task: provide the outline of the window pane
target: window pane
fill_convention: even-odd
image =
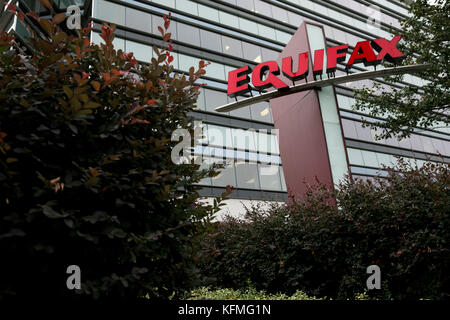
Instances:
[[[240,40],[239,40],[224,36],[222,36],[222,49],[224,53],[232,55],[238,57],[242,58],[243,56],[242,48],[242,44]]]
[[[256,24],[255,22],[242,18],[239,17],[239,26],[241,30],[244,30],[251,33],[258,34],[257,22]]]
[[[181,41],[197,46],[200,46],[200,38],[199,29],[195,27],[186,24],[180,23],[178,23],[177,28],[177,32],[178,38]]]
[[[209,169],[213,162],[210,158],[203,158],[202,164],[200,165],[199,170],[199,171],[207,169]],[[212,181],[211,177],[205,177],[198,182],[199,185],[212,185]]]
[[[201,42],[201,46],[204,48],[209,49],[215,51],[222,51],[221,40],[220,36],[219,34],[204,30],[200,30]]]
[[[176,9],[178,9],[184,12],[190,13],[191,14],[197,16],[198,14],[197,4],[195,2],[187,0],[176,0]]]
[[[260,188],[258,176],[257,164],[249,163],[237,162],[236,167],[237,183],[238,187],[243,188],[258,189]]]
[[[205,95],[206,111],[214,111],[215,107],[221,106],[227,104],[227,95],[225,92],[217,91],[218,90],[205,89]],[[209,65],[208,68],[210,67]]]
[[[145,12],[137,10],[130,8],[126,7],[126,15],[125,19],[127,28],[128,27],[137,30],[149,33],[151,33],[151,15]]]
[[[220,126],[208,124],[207,129],[208,142],[210,145],[219,146],[224,146],[229,148],[233,148],[232,137],[231,132],[231,128]]]
[[[235,187],[237,186],[235,176],[235,169],[234,165],[232,161],[227,161],[225,164],[223,169],[219,169],[217,170],[221,172],[217,175],[218,176],[212,177],[212,185],[215,186],[219,186],[224,187],[228,185],[234,186]],[[214,158],[214,162],[219,162],[223,162]]]
[[[244,42],[242,43],[243,47],[244,58],[255,62],[257,63],[261,63],[262,61],[261,50],[258,46]]]
[[[387,166],[392,166],[391,159],[390,155],[382,153],[377,153],[377,157],[379,161],[379,162],[381,168],[381,164],[383,164]]]
[[[203,110],[205,110],[205,93],[203,88],[200,88],[199,91],[199,93],[196,104],[198,109]]]
[[[262,57],[263,61],[267,61],[271,60],[275,61],[277,60],[280,53],[276,51],[264,48],[261,48],[262,53]]]
[[[366,141],[372,141],[372,136],[370,130],[370,128],[368,127],[363,128],[361,122],[354,122],[356,130],[358,137],[358,139]]]
[[[364,166],[364,160],[362,156],[361,150],[357,149],[349,148],[347,148],[348,158],[349,156],[349,162],[354,165],[359,165]]]
[[[256,0],[254,1],[255,5],[255,12],[272,18],[271,5],[267,3],[260,0]]]
[[[189,71],[189,68],[192,67],[197,68],[199,63],[200,59],[188,56],[183,54],[179,54],[178,56],[179,64],[179,69],[185,71]]]
[[[94,4],[94,16],[99,19],[104,21],[109,22],[115,23],[121,25],[125,25],[125,7],[114,3],[102,0],[97,0]]]
[[[280,174],[282,189],[282,191],[287,191],[287,187],[286,185],[285,178],[284,174],[283,167],[280,167]]]
[[[164,5],[170,7],[175,8],[175,0],[152,0],[153,2]]]
[[[287,12],[286,10],[276,6],[271,5],[272,9],[273,18],[279,21],[281,21],[285,23],[288,23],[288,17]]]
[[[344,135],[347,138],[359,139],[358,138],[355,126],[353,121],[346,119],[342,119],[342,124]]]
[[[212,62],[211,64],[207,66],[205,75],[208,77],[214,78],[222,80],[225,80],[225,74],[224,65],[218,63]]]
[[[258,164],[259,173],[261,188],[264,190],[275,190],[280,191],[282,190],[281,185],[280,176],[279,172],[281,167],[277,165],[266,165]]]
[[[156,35],[161,37],[161,33],[159,32],[158,27],[159,26],[163,27],[164,23],[164,21],[162,17],[154,15],[152,15],[152,33]],[[172,20],[170,24],[168,31],[166,31],[171,33],[171,39],[173,40],[177,40],[177,22]]]
[[[210,7],[199,4],[198,7],[199,12],[199,16],[213,21],[219,22],[219,11]]]
[[[233,128],[232,131],[233,142],[233,146],[239,149],[249,150],[252,151],[256,151],[256,145],[255,141],[254,130],[249,130],[237,129]]]
[[[239,22],[237,17],[233,15],[226,13],[222,11],[219,11],[219,18],[221,23],[235,28],[239,28]]]
[[[245,9],[249,10],[250,11],[254,11],[254,7],[253,0],[247,0],[245,1],[239,1],[239,7]]]
[[[365,166],[374,167],[379,167],[379,165],[375,152],[368,151],[364,150],[361,151],[363,157]]]
[[[299,26],[303,21],[303,19],[300,15],[293,13],[289,11],[288,14],[288,19],[289,23],[295,26]]]
[[[270,107],[268,102],[260,102],[250,106],[251,114],[252,119],[254,120],[272,123],[272,120]]]
[[[275,31],[273,28],[260,24],[258,24],[258,34],[261,36],[271,39],[276,40],[276,36]]]
[[[126,50],[129,54],[129,52],[133,52],[136,59],[145,62],[150,62],[152,57],[152,48],[148,45],[143,44],[127,40],[126,43]]]

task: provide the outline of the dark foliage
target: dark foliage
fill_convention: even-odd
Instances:
[[[427,298],[448,299],[450,282],[450,254],[449,250],[450,234],[449,166],[429,163],[418,169],[402,163],[395,170],[389,170],[389,179],[377,178],[365,181],[347,179],[336,192],[320,185],[311,188],[302,201],[295,202],[284,207],[274,207],[267,211],[256,207],[249,210],[244,220],[228,218],[221,224],[218,232],[208,238],[204,245],[211,259],[203,268],[203,272],[212,279],[216,279],[215,285],[221,287],[244,288],[249,280],[259,289],[290,294],[299,289],[310,295],[335,298],[352,298],[366,290],[367,266],[375,264],[381,268],[382,289],[369,291],[370,296],[381,298],[408,299]]]
[[[167,49],[153,49],[156,55],[148,65],[139,65],[131,54],[113,48],[114,27],[103,25],[101,36],[105,42],[99,46],[88,42],[90,29],[83,29],[78,37],[58,31],[57,22],[41,19],[40,24],[48,33],[50,39],[29,39],[33,54],[24,53],[6,33],[1,36],[0,49],[0,297],[23,296],[38,298],[48,295],[57,296],[134,298],[147,295],[158,298],[176,297],[189,290],[198,278],[196,264],[199,259],[198,245],[201,235],[209,230],[211,215],[218,207],[197,205],[198,193],[194,183],[213,171],[198,171],[199,165],[187,164],[176,165],[171,160],[171,150],[177,142],[171,140],[172,132],[179,127],[190,128],[186,114],[194,107],[198,93],[196,82],[205,72],[206,63],[201,61],[196,72],[192,66],[188,76],[173,73],[170,34],[166,32],[171,21],[165,17],[164,28],[159,27]],[[78,295],[66,288],[66,267],[77,264],[81,269],[82,287]]]

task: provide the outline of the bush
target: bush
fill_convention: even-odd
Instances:
[[[2,254],[0,288],[0,297],[17,296],[41,297],[48,295],[62,297],[75,295],[66,286],[66,267],[75,264],[81,268],[81,296],[134,298],[145,295],[163,298],[180,295],[189,290],[198,278],[196,264],[199,259],[199,238],[210,228],[208,223],[217,206],[202,206],[197,204],[198,194],[194,184],[211,171],[197,171],[200,166],[189,164],[175,165],[171,160],[171,150],[177,142],[171,140],[172,132],[179,127],[190,128],[186,115],[194,106],[199,88],[195,83],[205,72],[202,60],[197,71],[192,67],[188,76],[173,73],[170,36],[166,31],[170,22],[165,16],[165,26],[161,30],[166,49],[153,48],[157,56],[147,65],[138,65],[132,53],[125,53],[113,48],[114,27],[103,25],[101,36],[106,42],[100,46],[89,43],[89,28],[84,29],[78,37],[57,31],[57,24],[41,18],[40,24],[48,33],[49,39],[28,39],[32,53],[24,52],[6,33],[0,36],[0,250]]]
[[[269,294],[263,290],[259,291],[250,285],[249,287],[242,289],[237,289],[237,290],[228,288],[222,289],[212,289],[207,287],[203,287],[193,290],[188,300],[322,300],[318,298],[311,297],[300,291],[296,291],[293,295],[288,295],[281,293],[273,294]]]
[[[381,268],[382,290],[369,290],[369,296],[387,299],[416,299],[420,298],[449,299],[450,261],[449,249],[450,237],[450,208],[448,164],[427,164],[420,169],[401,163],[393,170],[389,170],[388,179],[378,177],[371,180],[352,180],[348,178],[334,191],[322,185],[311,186],[303,199],[282,207],[275,206],[266,212],[255,206],[247,212],[244,219],[227,218],[221,224],[217,233],[208,237],[204,244],[205,250],[210,257],[210,262],[203,265],[203,272],[220,287],[244,288],[248,278],[259,289],[290,294],[298,290],[310,295],[342,299],[351,298],[366,290],[367,266],[375,264]]]

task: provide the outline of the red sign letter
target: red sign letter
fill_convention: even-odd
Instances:
[[[315,50],[314,55],[314,59],[313,74],[314,76],[319,75],[321,75],[323,71],[323,66],[324,50],[322,49],[318,49],[320,50]]]
[[[348,45],[339,45],[341,46],[336,46],[328,48],[327,53],[327,73],[331,73],[336,71],[337,67],[337,63],[340,62],[345,61]]]
[[[228,96],[232,97],[236,97],[237,95],[241,95],[245,93],[250,91],[250,88],[248,84],[250,81],[249,75],[252,71],[249,66],[245,66],[238,69],[228,72]]]
[[[358,63],[363,62],[365,66],[369,65],[373,65],[376,61],[376,57],[371,46],[369,41],[362,41],[357,43],[354,49],[348,62],[347,63],[347,68],[350,68],[354,63]]]
[[[397,62],[405,58],[405,55],[396,48],[395,46],[401,38],[401,35],[396,35],[390,42],[383,38],[376,39],[371,41],[371,44],[374,49],[379,52],[378,56],[376,58],[378,62],[384,58],[390,62]]]
[[[275,61],[269,61],[260,64],[255,67],[252,74],[252,80],[253,86],[260,90],[273,86],[278,89],[281,89],[289,87],[285,83],[275,76],[280,74],[279,67]],[[262,79],[263,74],[268,71],[267,79],[263,80]]]
[[[293,81],[304,79],[308,74],[309,65],[308,58],[308,52],[304,52],[298,55],[298,68],[297,72],[294,73],[292,70],[292,63],[293,65],[292,57],[286,57],[282,59],[282,71],[283,75]]]

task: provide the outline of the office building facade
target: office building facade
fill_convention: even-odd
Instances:
[[[225,167],[217,177],[203,179],[201,195],[211,198],[222,193],[228,184],[235,187],[228,203],[229,211],[234,214],[241,213],[250,200],[287,201],[289,181],[301,181],[308,170],[314,170],[314,166],[302,160],[302,153],[313,151],[306,149],[296,153],[298,167],[303,168],[298,175],[286,177],[277,139],[277,134],[283,139],[282,126],[275,132],[274,115],[281,117],[283,113],[298,115],[294,110],[306,107],[307,100],[284,106],[277,102],[266,101],[225,113],[216,113],[215,108],[235,100],[227,96],[228,71],[247,65],[253,67],[264,61],[277,60],[300,26],[304,24],[311,50],[343,44],[353,48],[357,42],[383,37],[389,39],[400,32],[400,23],[408,14],[407,3],[391,0],[208,0],[74,0],[59,0],[54,4],[60,11],[73,3],[83,8],[83,22],[94,21],[94,31],[90,37],[93,42],[100,43],[99,31],[103,22],[114,23],[116,27],[115,48],[134,53],[139,62],[148,62],[152,57],[152,45],[162,45],[161,36],[157,27],[163,24],[162,15],[171,12],[171,22],[169,30],[172,34],[175,71],[186,73],[201,60],[211,61],[203,80],[206,85],[202,89],[192,117],[203,122],[205,136],[201,145],[193,149],[204,157],[204,166],[225,159]],[[431,129],[416,128],[410,137],[399,141],[395,138],[379,140],[375,138],[378,131],[362,126],[362,120],[379,121],[366,113],[353,110],[353,90],[365,86],[371,86],[375,80],[363,80],[328,88],[317,94],[321,116],[321,128],[326,151],[323,155],[326,159],[332,183],[336,183],[347,174],[364,179],[379,174],[383,175],[382,165],[394,165],[397,156],[421,166],[426,160],[450,162],[450,127],[441,126]],[[45,15],[45,10],[37,0],[20,0],[33,10]],[[423,84],[418,76],[406,75],[398,86]],[[13,19],[7,28],[21,33],[19,24]],[[288,146],[284,145],[284,153],[297,148],[294,137]],[[373,69],[360,64],[353,68],[354,73]],[[336,75],[345,74],[345,62],[338,64]],[[314,132],[303,126],[303,135]],[[278,104],[276,113],[272,112],[271,104]],[[296,161],[292,157],[288,166],[294,166]],[[320,172],[310,172],[320,176]]]

